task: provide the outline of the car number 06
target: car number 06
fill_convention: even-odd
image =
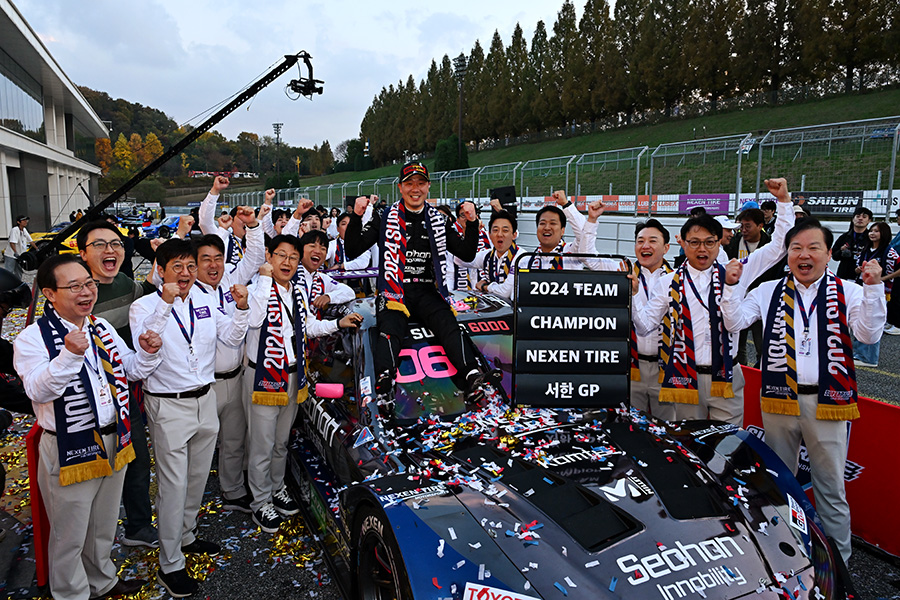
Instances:
[[[420,381],[426,377],[431,378],[443,378],[450,377],[456,374],[457,370],[450,362],[442,346],[433,345],[424,347],[418,350],[406,348],[400,351],[400,357],[408,356],[414,366],[413,372],[406,375],[398,374],[397,383],[408,383]]]

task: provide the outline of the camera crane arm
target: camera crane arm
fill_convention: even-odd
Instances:
[[[308,97],[322,93],[322,81],[314,79],[310,55],[304,51],[294,55],[285,55],[283,61],[248,87],[230,102],[172,146],[160,156],[104,199],[89,209],[83,216],[56,234],[50,242],[37,251],[31,249],[18,258],[19,262],[25,270],[35,269],[51,255],[57,253],[63,242],[84,224],[96,218],[108,207],[171,159],[177,156],[188,146],[288,70],[302,59],[307,67],[309,77],[301,77],[292,81],[288,84],[292,91]]]

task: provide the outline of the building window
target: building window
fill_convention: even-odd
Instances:
[[[39,83],[32,77],[5,52],[0,48],[0,126],[27,136],[37,141],[46,143],[43,108],[42,103],[42,89]]]

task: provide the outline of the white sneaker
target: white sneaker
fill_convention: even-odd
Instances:
[[[855,366],[858,367],[862,367],[877,368],[878,364],[869,363],[858,359],[854,359]]]
[[[900,327],[898,327],[891,325],[886,325],[884,330],[884,334],[891,335],[900,335]]]

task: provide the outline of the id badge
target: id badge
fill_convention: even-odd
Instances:
[[[196,373],[200,371],[199,357],[191,350],[188,357],[189,363],[189,367],[190,371]]]
[[[811,340],[808,336],[803,336],[800,340],[798,351],[799,354],[805,356],[811,356]]]
[[[113,404],[112,397],[110,392],[109,387],[106,383],[101,383],[99,391],[98,404],[103,407],[109,406]]]

